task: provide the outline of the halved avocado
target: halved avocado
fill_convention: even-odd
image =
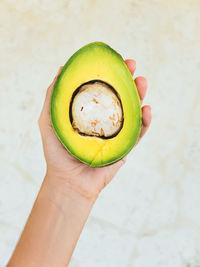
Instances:
[[[135,83],[122,57],[108,45],[102,42],[93,42],[83,47],[73,54],[64,66],[54,86],[51,98],[50,111],[52,124],[58,138],[66,149],[75,157],[81,161],[93,167],[101,167],[115,162],[121,159],[132,149],[138,138],[141,128],[141,118],[142,118],[140,101]]]

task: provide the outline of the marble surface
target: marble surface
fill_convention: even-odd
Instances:
[[[103,191],[94,208],[85,227],[69,267],[200,267],[200,121],[199,117],[200,111],[200,0],[126,0],[120,1],[108,0],[33,0],[0,0],[0,6],[0,122],[0,171],[0,267],[5,266],[13,250],[26,221],[42,181],[45,171],[45,164],[37,121],[44,98],[46,89],[60,66],[80,47],[92,41],[104,41],[121,53],[124,58],[133,58],[137,60],[137,69],[136,74],[148,77],[149,90],[145,102],[152,105],[153,120],[150,130],[141,143],[128,155],[128,160],[111,184]]]

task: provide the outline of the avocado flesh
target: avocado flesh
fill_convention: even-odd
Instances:
[[[87,45],[78,50],[66,63],[61,72],[54,86],[51,98],[50,113],[53,127],[57,136],[66,149],[75,157],[81,161],[93,167],[99,167],[111,164],[124,157],[131,149],[137,141],[141,128],[141,109],[139,96],[132,76],[121,56],[109,46],[101,42],[95,42]],[[83,135],[73,126],[70,115],[72,104],[72,98],[78,88],[85,84],[96,80],[109,85],[114,89],[119,97],[123,111],[123,123],[122,127],[116,135],[110,136],[110,138],[102,138],[99,136]]]

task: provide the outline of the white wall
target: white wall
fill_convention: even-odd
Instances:
[[[80,47],[92,41],[105,41],[125,57],[137,59],[137,69],[136,74],[148,77],[149,90],[145,102],[152,105],[153,120],[150,130],[141,143],[129,155],[126,165],[122,168],[114,181],[104,190],[96,204],[81,237],[70,266],[75,267],[187,267],[196,267],[200,264],[200,117],[200,2],[183,0],[125,0],[121,1],[107,0],[28,0],[1,0],[0,5],[0,159],[0,266],[5,266],[19,237],[38,191],[45,172],[45,165],[37,122],[45,94],[46,89],[60,66]]]

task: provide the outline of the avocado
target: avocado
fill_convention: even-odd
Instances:
[[[131,74],[122,57],[108,45],[102,42],[94,42],[86,45],[73,54],[64,66],[56,81],[51,95],[50,112],[51,120],[53,128],[59,140],[68,151],[73,156],[91,167],[102,167],[113,163],[124,157],[132,148],[138,139],[141,128],[142,117],[140,100],[135,83]]]

